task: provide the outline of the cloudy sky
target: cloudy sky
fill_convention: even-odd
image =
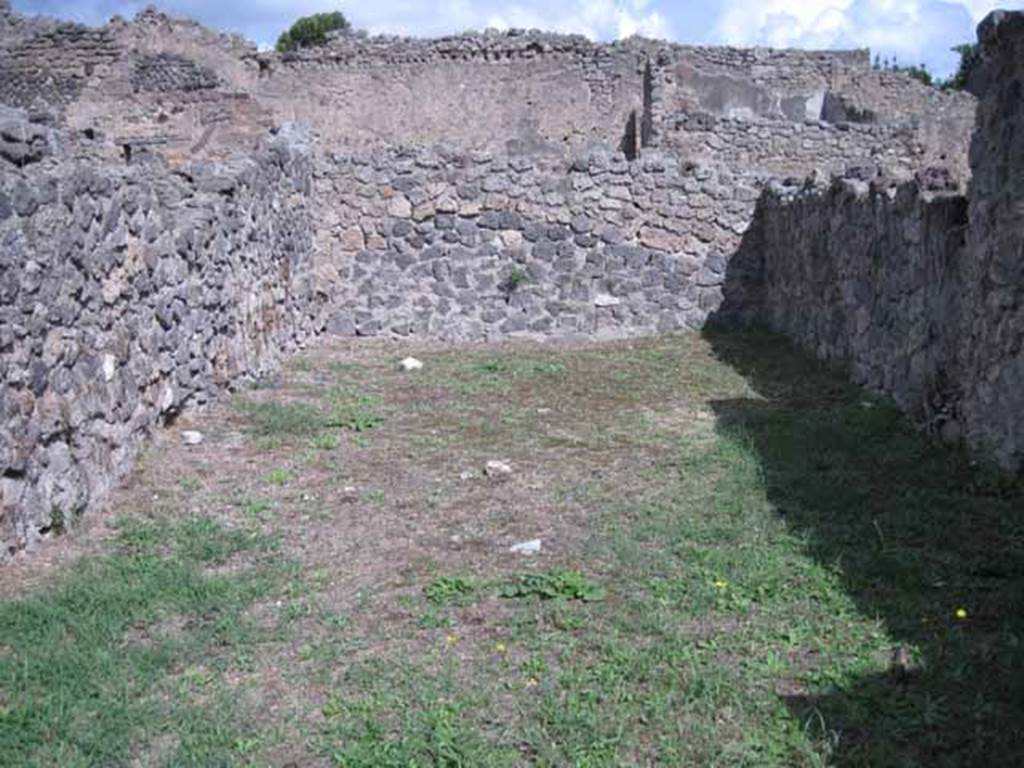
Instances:
[[[948,49],[955,44],[973,40],[975,26],[992,8],[1024,8],[1024,0],[745,0],[373,0],[157,0],[157,5],[169,11],[196,18],[211,26],[240,33],[259,44],[268,45],[297,16],[321,11],[342,9],[355,26],[374,32],[432,35],[490,27],[533,27],[585,34],[595,39],[608,40],[637,33],[688,43],[713,43],[824,48],[869,47],[887,57],[894,56],[903,64],[925,63],[932,72],[944,77],[954,69],[959,58]],[[12,0],[15,8],[24,13],[41,13],[98,25],[114,14],[132,15],[153,0]]]

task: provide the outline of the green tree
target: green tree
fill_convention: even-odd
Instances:
[[[958,90],[966,90],[971,76],[981,60],[981,51],[978,43],[966,43],[951,48],[960,55],[960,63],[957,71],[949,80],[945,82],[943,87]]]
[[[930,86],[934,84],[933,77],[923,62],[918,66],[902,67],[898,70],[924,84]]]
[[[348,31],[351,27],[345,16],[339,11],[325,13],[321,13],[299,18],[288,30],[280,35],[276,44],[277,51],[291,51],[302,48],[320,46],[326,43],[328,33],[334,31]]]

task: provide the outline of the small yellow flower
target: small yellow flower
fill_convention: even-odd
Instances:
[[[730,585],[727,581],[719,579],[713,582],[713,586],[717,589],[722,590],[726,589]]]
[[[538,679],[531,677],[526,682],[526,687],[530,688],[538,686]]]
[[[495,646],[495,651],[499,654],[503,654],[507,653],[507,646],[503,643],[498,642]]]
[[[458,636],[450,634],[446,636],[446,643],[450,646],[456,645],[459,641]]]
[[[961,607],[956,609],[954,613],[956,619],[961,621],[967,619],[968,615],[967,610]]]

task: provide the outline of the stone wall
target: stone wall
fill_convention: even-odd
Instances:
[[[1013,471],[1024,467],[1024,134],[1024,13],[995,12],[979,28],[984,64],[974,80],[981,95],[977,128],[971,144],[972,179],[969,198],[923,189],[916,183],[898,187],[876,180],[844,179],[829,188],[770,186],[759,203],[755,225],[748,234],[753,249],[762,254],[761,299],[765,322],[823,358],[848,368],[856,381],[888,395],[950,441],[964,439],[971,448]],[[920,174],[927,188],[951,186],[939,174]]]
[[[745,49],[664,45],[658,51],[653,78],[656,90],[657,111],[668,117],[683,112],[705,113],[724,118],[785,120],[799,122],[821,119],[825,96],[838,71],[862,72],[870,70],[870,55],[867,50],[837,51],[778,50],[762,48]]]
[[[424,150],[335,156],[322,163],[317,185],[322,231],[322,280],[339,288],[338,307],[332,326],[335,331],[362,334],[416,334],[452,340],[484,339],[508,335],[628,335],[702,326],[709,314],[720,308],[727,261],[737,250],[752,213],[758,191],[747,178],[652,153],[632,163],[610,153],[594,153],[570,162]]]
[[[77,143],[22,168],[0,160],[0,502],[0,559],[49,531],[71,527],[81,511],[101,504],[110,485],[130,467],[134,451],[149,431],[188,404],[203,402],[240,378],[259,374],[322,326],[322,297],[313,292],[312,228],[307,204],[311,189],[310,160],[299,146],[282,135],[254,156],[225,166],[199,165],[172,172],[156,157],[119,165]]]
[[[916,182],[895,186],[881,180],[838,179],[827,187],[789,187],[773,183],[759,203],[757,227],[751,231],[764,258],[762,320],[772,329],[787,335],[822,359],[846,367],[856,382],[893,398],[900,407],[924,419],[938,431],[955,418],[957,333],[959,329],[967,201],[959,194],[924,192]]]
[[[305,121],[314,126],[326,144],[351,147],[446,144],[516,153],[557,152],[588,146],[618,147],[642,117],[645,52],[627,44],[598,45],[581,36],[512,31],[423,39],[338,35],[324,48],[284,54],[268,53],[260,57],[261,74],[256,96],[280,118]]]
[[[908,127],[883,124],[830,123],[819,120],[793,121],[725,118],[705,113],[679,113],[665,124],[661,146],[686,158],[695,158],[756,174],[762,177],[801,177],[814,174],[826,179],[853,166],[871,166],[883,169],[886,174],[911,178],[915,171],[928,164],[928,147],[920,142],[916,131]]]
[[[979,27],[979,39],[983,48],[983,65],[976,78],[983,93],[978,113],[978,129],[971,144],[972,179],[969,244],[971,256],[964,279],[967,309],[961,335],[966,382],[963,409],[969,444],[999,459],[1005,466],[1024,467],[1024,13],[995,12]]]
[[[259,52],[247,42],[150,9],[129,22],[118,18],[99,29],[14,16],[14,26],[0,33],[0,102],[51,112],[67,128],[99,130],[124,143],[146,142],[174,162],[225,156],[241,146],[252,147],[269,126],[298,119],[314,127],[324,147],[357,149],[445,144],[512,154],[572,156],[589,148],[620,149],[632,156],[643,146],[677,146],[704,152],[703,162],[734,162],[734,156],[708,149],[679,127],[712,117],[725,132],[731,127],[771,132],[774,145],[786,150],[786,172],[804,174],[814,169],[815,151],[856,149],[859,155],[880,152],[865,133],[850,132],[833,148],[828,142],[807,146],[807,136],[790,137],[791,129],[807,121],[835,123],[866,122],[876,126],[880,142],[891,136],[916,147],[912,160],[950,166],[964,179],[973,104],[971,96],[943,94],[900,74],[872,72],[866,51],[809,51],[680,46],[637,38],[610,44],[593,43],[582,37],[527,31],[471,33],[428,40],[338,33],[326,47],[284,54]]]

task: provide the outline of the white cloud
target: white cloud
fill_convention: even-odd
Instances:
[[[693,43],[837,48],[870,47],[886,56],[896,55],[903,64],[926,62],[933,71],[943,76],[956,66],[957,56],[948,50],[953,45],[973,40],[976,23],[995,7],[1023,8],[1024,0],[371,0],[219,0],[215,3],[208,0],[14,0],[15,9],[48,13],[100,24],[114,12],[131,15],[150,1],[177,13],[195,16],[208,25],[240,32],[258,43],[268,44],[298,16],[341,7],[355,25],[373,32],[426,36],[456,33],[468,29],[522,27],[581,33],[595,39],[607,40],[638,34]]]
[[[956,66],[957,56],[949,50],[954,45],[974,39],[974,26],[995,7],[1022,6],[1020,2],[977,0],[954,2],[943,0],[729,0],[719,16],[714,36],[722,41],[738,45],[768,45],[774,47],[837,48],[869,47],[886,57],[897,57],[902,64],[926,63],[933,72],[944,75]]]
[[[541,0],[521,0],[511,3],[454,0],[412,3],[399,1],[353,6],[351,14],[354,21],[374,32],[398,34],[448,33],[467,29],[500,28],[536,28],[567,33],[578,33],[594,39],[615,39],[636,34],[667,38],[671,36],[671,30],[665,14],[651,9],[648,0],[571,0],[560,2],[545,2]]]

